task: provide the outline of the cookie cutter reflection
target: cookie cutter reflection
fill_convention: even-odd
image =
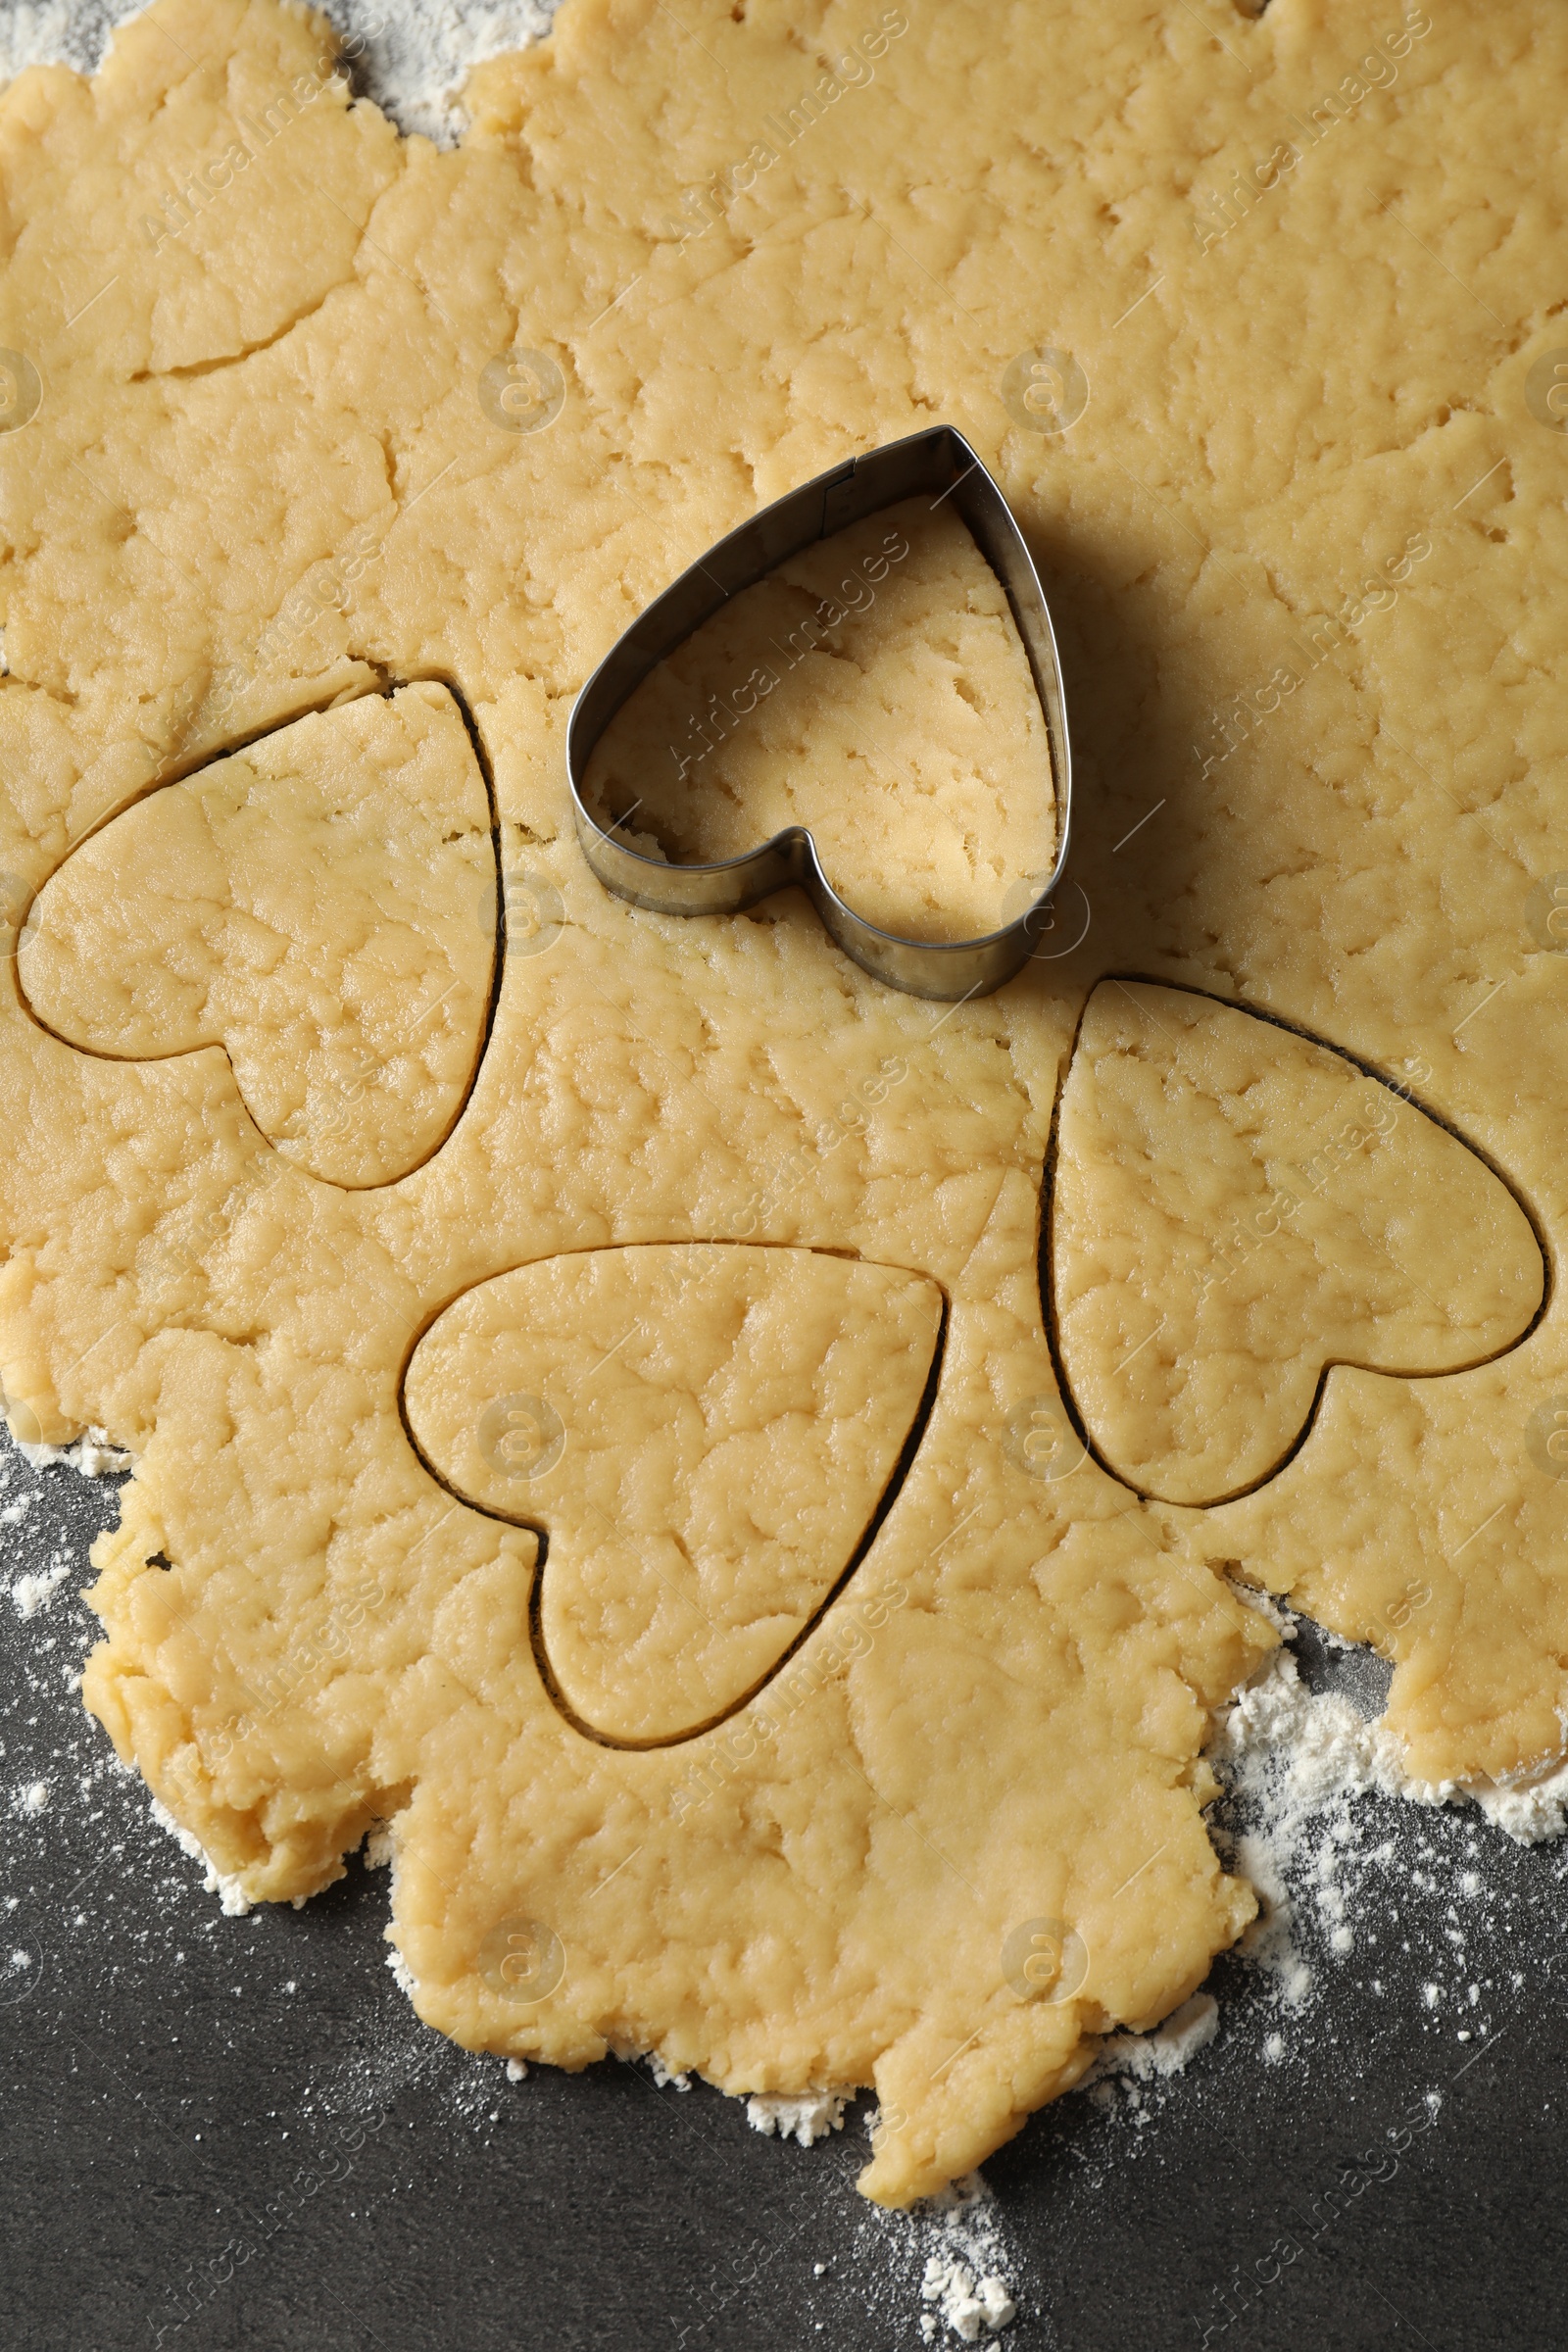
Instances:
[[[511,957],[542,955],[558,941],[564,926],[564,906],[558,889],[546,877],[526,869],[514,869],[503,876],[499,901],[505,917],[505,953]],[[498,894],[493,876],[481,889],[479,907],[480,928],[487,934],[494,934]]]
[[[1547,1476],[1557,1480],[1568,1478],[1568,1396],[1559,1396],[1544,1404],[1533,1415],[1526,1434],[1526,1449],[1531,1461]]]
[[[1088,1457],[1088,1447],[1077,1438],[1056,1396],[1042,1394],[1027,1399],[1008,1414],[1003,1444],[1010,1460],[1032,1478],[1053,1483],[1072,1475]]]
[[[1568,347],[1558,347],[1541,355],[1534,363],[1526,379],[1525,402],[1530,415],[1540,423],[1556,432],[1568,431]]]
[[[1527,921],[1538,946],[1545,952],[1568,954],[1568,870],[1545,877],[1534,890],[1527,905]]]
[[[1089,401],[1089,384],[1082,368],[1070,351],[1054,346],[1022,351],[1009,363],[1001,379],[1000,395],[1011,418],[1024,429],[1043,435],[1054,435],[1068,430],[1082,415]]]
[[[529,2006],[544,2001],[560,1985],[565,1971],[565,1954],[560,1939],[547,1925],[521,1915],[512,1915],[495,1925],[480,1945],[476,1970],[489,1990],[515,2006]]]
[[[479,1451],[490,1467],[505,1477],[526,1479],[544,1476],[558,1463],[564,1450],[565,1434],[562,1421],[546,1400],[533,1396],[514,1395],[493,1400],[480,1419],[476,1440]]]
[[[24,354],[9,349],[0,349],[0,433],[15,431],[25,425],[38,411],[42,395],[41,382],[33,364]]]
[[[1003,1979],[1019,2000],[1058,2003],[1072,1998],[1082,1987],[1089,1971],[1089,1953],[1083,1940],[1064,1921],[1044,1917],[1026,1921],[1013,1928],[1001,1948],[1001,1971]]]
[[[560,368],[550,355],[532,350],[513,350],[490,361],[478,378],[477,397],[483,414],[498,429],[523,435],[543,429],[554,421],[564,402],[564,382]]]
[[[44,1964],[42,1946],[30,1930],[18,1930],[12,1926],[6,1933],[4,1941],[0,1943],[0,2007],[15,2006],[33,1992],[41,1979]]]

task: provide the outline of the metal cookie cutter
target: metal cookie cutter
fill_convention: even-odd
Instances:
[[[567,767],[577,832],[588,863],[604,886],[635,905],[666,915],[734,913],[790,884],[804,886],[833,940],[859,965],[893,987],[929,999],[957,1001],[1000,988],[1029,959],[1067,858],[1070,808],[1070,754],[1058,655],[1043,589],[1015,519],[1000,488],[967,441],[951,425],[939,425],[839,465],[789,493],[721,540],[658,597],[624,632],[579,692],[567,730]],[[1022,913],[998,932],[959,942],[916,942],[880,929],[851,908],[828,882],[809,830],[792,824],[745,855],[713,863],[671,864],[638,854],[598,824],[585,806],[583,788],[589,758],[613,716],[650,673],[727,602],[802,550],[858,520],[924,491],[937,503],[950,495],[1004,589],[1030,666],[1046,723],[1057,817],[1056,855],[1050,875]]]

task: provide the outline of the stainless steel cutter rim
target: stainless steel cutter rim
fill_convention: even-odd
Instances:
[[[636,906],[666,914],[732,914],[794,883],[805,887],[830,936],[857,963],[892,987],[950,1003],[996,990],[1030,960],[1042,916],[1062,878],[1069,848],[1071,801],[1070,751],[1059,659],[1044,590],[1012,512],[992,474],[957,428],[944,424],[885,445],[829,469],[786,494],[716,543],[644,609],[597,666],[576,698],[567,731],[567,773],[578,839],[590,867],[604,886]],[[1054,864],[1036,897],[1010,924],[977,938],[953,942],[917,941],[884,930],[849,906],[831,885],[808,828],[793,824],[737,858],[692,864],[670,864],[630,849],[590,815],[582,793],[589,758],[612,719],[652,671],[732,598],[807,547],[925,489],[953,498],[1004,587],[1026,652],[1045,721],[1057,820]]]

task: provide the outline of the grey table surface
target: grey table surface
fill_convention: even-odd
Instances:
[[[645,2066],[611,2062],[575,2078],[536,2069],[520,2083],[421,2027],[385,1965],[386,1878],[362,1867],[310,1906],[224,1917],[70,1687],[91,1639],[86,1546],[116,1511],[116,1484],[5,1452],[3,1585],[64,1568],[57,1591],[29,1616],[0,1594],[5,1844],[0,1869],[0,2035],[5,2071],[0,2343],[36,2352],[155,2344],[288,2352],[509,2352],[519,2346],[884,2352],[922,2344],[920,2277],[932,2228],[870,2211],[852,2186],[866,2152],[864,2101],[837,2136],[807,2151],[749,2131],[742,2107],[704,2086],[660,2088]],[[1550,2352],[1562,2343],[1562,2134],[1568,2033],[1556,1969],[1566,1863],[1558,1847],[1515,1848],[1465,1809],[1431,1812],[1368,1796],[1390,1855],[1358,1884],[1356,1954],[1333,1965],[1302,1929],[1325,1988],[1264,2064],[1263,2035],[1283,2022],[1269,1982],[1233,1957],[1214,1971],[1222,2031],[1180,2077],[1104,2108],[1078,2094],[1036,2118],[986,2169],[1020,2316],[1001,2340],[1014,2352],[1181,2352],[1181,2348]],[[1432,1976],[1483,1987],[1466,2023],[1421,1997]],[[1309,1680],[1348,1670],[1302,1636]]]

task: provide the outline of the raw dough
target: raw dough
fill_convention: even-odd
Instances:
[[[1250,1494],[1214,1507],[1142,1501],[1071,1441],[1042,1312],[1037,1250],[1054,1103],[1086,999],[1109,973],[1255,1004],[1411,1090],[1518,1189],[1556,1262],[1568,1225],[1557,880],[1568,551],[1553,381],[1558,120],[1568,22],[1550,0],[1356,13],[1327,0],[1275,0],[1263,18],[1125,0],[1052,15],[959,0],[860,13],[775,0],[568,0],[550,42],[474,76],[470,139],[441,156],[329,82],[320,25],[261,0],[160,0],[88,85],[62,69],[24,74],[0,102],[0,345],[28,359],[42,396],[1,419],[0,896],[14,918],[117,809],[345,692],[445,678],[467,698],[493,774],[509,946],[492,1029],[456,1129],[395,1183],[330,1182],[260,1132],[222,1046],[113,1060],[40,1027],[5,971],[0,1370],[43,1438],[97,1424],[138,1450],[119,1532],[101,1543],[88,1700],[169,1808],[256,1898],[310,1893],[373,1821],[395,1822],[394,1934],[422,2016],[472,2045],[571,2065],[636,2047],[737,2090],[795,2097],[874,2081],[882,2104],[868,2191],[905,2201],[972,2165],[1089,2065],[1099,2032],[1168,2015],[1250,1912],[1203,1834],[1208,1717],[1276,1639],[1225,1581],[1236,1568],[1397,1660],[1389,1720],[1423,1777],[1522,1774],[1563,1747],[1568,1327],[1557,1301],[1511,1353],[1436,1378],[1334,1367],[1307,1443]],[[1072,882],[1031,970],[995,997],[941,1011],[877,986],[791,897],[723,923],[641,915],[591,881],[568,824],[561,753],[571,693],[628,619],[711,541],[798,480],[943,416],[993,464],[1039,553],[1059,626],[1080,783]],[[949,1322],[931,1418],[887,1517],[844,1592],[755,1699],[703,1735],[642,1751],[586,1738],[557,1710],[530,1642],[535,1536],[458,1498],[421,1461],[399,1419],[403,1368],[437,1317],[495,1279],[580,1251],[730,1242],[857,1257],[943,1290]],[[1506,1264],[1486,1318],[1520,1314]],[[99,899],[107,970],[126,927]]]
[[[453,1124],[479,1057],[493,961],[497,909],[486,790],[455,702],[440,685],[410,685],[388,701],[370,698],[296,722],[250,749],[142,799],[77,850],[37,896],[17,961],[24,997],[37,1016],[68,1042],[107,1054],[147,1058],[223,1045],[243,1101],[262,1132],[291,1160],[339,1185],[385,1184],[427,1158]]]
[[[706,1244],[578,1252],[523,1268],[468,1292],[440,1317],[416,1351],[405,1388],[411,1429],[426,1456],[457,1493],[500,1517],[544,1520],[552,1537],[539,1621],[542,1642],[566,1708],[596,1734],[631,1745],[688,1736],[726,1715],[774,1670],[847,1569],[895,1473],[936,1356],[943,1298],[929,1280],[814,1251]]]
[[[901,937],[956,941],[994,932],[1031,903],[1055,861],[1054,798],[1044,719],[1004,590],[956,511],[923,498],[904,502],[808,549],[731,601],[651,675],[611,723],[588,764],[588,802],[603,825],[621,819],[630,846],[682,862],[737,858],[794,822],[810,828],[830,883],[855,910]]]
[[[1258,1485],[1286,1458],[1306,1425],[1325,1366],[1335,1362],[1424,1375],[1480,1363],[1517,1343],[1542,1305],[1545,1269],[1530,1221],[1501,1182],[1398,1090],[1254,1015],[1187,992],[1109,980],[1090,998],[1062,1093],[1051,1228],[1054,1304],[1062,1363],[1076,1400],[1107,1463],[1131,1485],[1171,1501],[1211,1503]]]

